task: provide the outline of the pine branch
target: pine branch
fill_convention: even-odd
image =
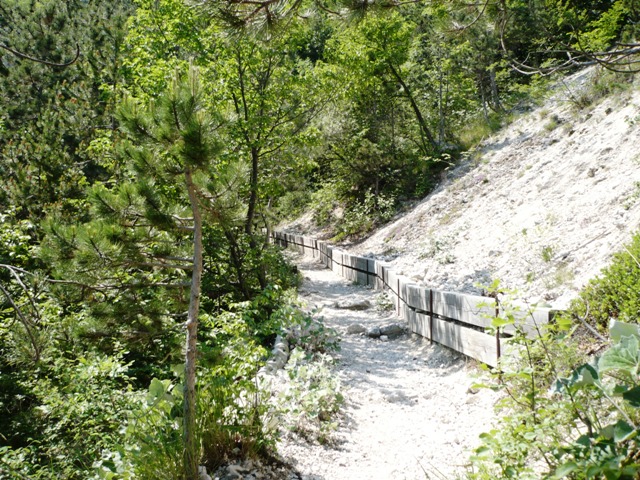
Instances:
[[[54,67],[67,67],[75,63],[79,59],[80,53],[80,49],[79,45],[76,45],[76,52],[74,58],[67,62],[62,63],[58,63],[52,62],[34,57],[14,49],[2,42],[0,42],[0,48],[5,50],[11,53],[17,57],[26,60]]]

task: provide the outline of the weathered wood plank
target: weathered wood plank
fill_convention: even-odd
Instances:
[[[326,265],[325,262],[325,255],[324,250],[325,242],[318,240],[316,240],[316,250],[317,248],[316,256],[320,261],[322,263]]]
[[[534,338],[538,336],[538,331],[543,329],[541,328],[547,324],[552,317],[555,311],[549,308],[538,308],[532,311],[528,309],[524,308],[521,310],[516,310],[511,312],[515,318],[515,325],[508,325],[503,328],[503,332],[511,334],[515,333],[516,329],[521,329],[530,338]],[[500,316],[504,316],[503,312]]]
[[[350,265],[346,264],[344,265],[343,266],[343,277],[350,281],[355,282],[357,278],[357,270],[353,269]]]
[[[332,271],[340,275],[342,274],[342,252],[336,248],[332,248],[332,253],[331,258],[332,262],[331,267]]]
[[[430,312],[430,289],[421,286],[415,285],[408,285],[406,293],[406,301],[408,305],[416,309],[426,312]]]
[[[369,280],[368,279],[368,274],[360,271],[356,271],[356,276],[355,280],[358,284],[363,285],[368,285]]]
[[[492,319],[495,315],[495,300],[491,298],[436,290],[433,290],[433,313],[448,318],[457,320],[468,324],[485,328],[491,326]]]
[[[398,280],[399,276],[393,269],[389,268],[385,270],[385,282],[392,292],[396,295],[398,295]]]
[[[441,344],[482,362],[493,367],[497,365],[497,346],[495,337],[451,322],[433,317],[433,340]]]
[[[376,273],[376,265],[377,261],[373,259],[368,258],[367,261],[367,271],[372,274],[375,275]]]
[[[411,286],[417,286],[412,280],[407,277],[403,276],[399,276],[398,279],[399,290],[398,293],[401,300],[406,304],[408,297],[408,288]]]
[[[367,286],[372,286],[375,290],[377,281],[375,271],[376,265],[376,261],[372,259],[367,258],[366,260],[367,266],[366,270],[367,272]]]
[[[364,257],[357,256],[355,257],[354,258],[354,262],[353,266],[358,269],[365,272],[368,271],[368,259]]]
[[[397,281],[398,287],[398,316],[404,319],[405,311],[411,308],[407,303],[407,288],[411,285],[415,285],[415,283],[409,278],[403,275],[399,275]]]
[[[384,273],[386,268],[387,268],[385,264],[382,262],[376,262],[375,265],[376,280],[375,285],[376,290],[384,290],[385,287],[384,282]]]
[[[409,326],[410,331],[414,333],[418,334],[428,339],[430,338],[430,316],[420,313],[409,308],[405,310],[405,318]]]
[[[346,267],[354,269],[355,268],[356,260],[356,256],[350,254],[346,254],[343,258],[344,262],[344,264]]]

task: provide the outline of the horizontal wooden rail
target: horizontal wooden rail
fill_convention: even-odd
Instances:
[[[307,237],[280,232],[272,232],[273,242],[285,248],[291,248],[318,259],[328,268],[345,278],[359,284],[372,286],[375,290],[389,290],[393,297],[397,315],[406,321],[411,331],[491,366],[496,366],[503,347],[517,327],[513,325],[506,326],[494,333],[486,333],[491,329],[493,317],[505,315],[494,298],[430,289],[416,284],[406,277],[395,272],[390,265],[375,259],[353,255],[338,249],[325,242]],[[532,311],[513,311],[518,327],[530,336],[538,335],[540,327],[550,321],[556,311],[545,308],[538,308]]]

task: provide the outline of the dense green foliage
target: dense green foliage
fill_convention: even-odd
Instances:
[[[636,234],[631,242],[623,251],[616,253],[613,257],[610,265],[604,269],[599,276],[590,281],[581,293],[579,298],[575,300],[571,308],[571,313],[586,320],[600,331],[605,331],[611,318],[618,319],[622,321],[636,323],[640,317],[640,234]]]
[[[331,224],[340,237],[360,234],[389,219],[404,201],[422,197],[437,184],[441,172],[520,106],[534,81],[510,68],[525,59],[534,69],[563,61],[556,49],[604,50],[617,42],[633,42],[638,14],[633,1],[510,1],[495,5],[426,1],[385,10],[350,2],[356,9],[339,14],[342,2],[294,2],[270,19],[269,2],[201,2],[195,5],[178,0],[6,1],[0,5],[0,173],[4,181],[0,194],[0,477],[14,478],[183,478],[184,326],[194,296],[200,303],[197,445],[200,463],[213,468],[232,455],[258,454],[274,444],[276,415],[290,415],[296,430],[321,439],[326,437],[341,399],[338,384],[329,378],[324,350],[335,346],[331,333],[310,327],[312,320],[293,305],[288,292],[297,282],[294,270],[267,241],[272,222],[311,208],[318,223]],[[623,256],[584,294],[596,323],[606,317],[637,318],[634,275],[640,250],[636,239],[630,257]],[[303,331],[288,371],[295,388],[283,395],[289,407],[274,407],[256,378],[277,333]],[[585,455],[576,445],[555,457],[556,466],[578,464]],[[200,232],[203,252],[201,287],[191,281]],[[615,455],[631,455],[635,446],[627,436],[615,445]],[[514,417],[513,427],[529,425],[524,417]],[[550,412],[572,403],[547,403]],[[195,236],[199,211],[205,223]]]
[[[591,359],[581,352],[577,342],[571,340],[569,332],[547,331],[534,340],[518,334],[513,345],[523,353],[501,363],[499,372],[494,374],[499,383],[497,387],[506,394],[498,407],[500,420],[496,428],[481,435],[482,444],[472,457],[473,465],[469,478],[476,479],[512,478],[523,479],[547,478],[552,479],[629,479],[636,478],[640,468],[640,446],[638,440],[640,413],[638,365],[640,361],[639,334],[637,326],[613,321],[610,328],[612,345],[599,356]]]

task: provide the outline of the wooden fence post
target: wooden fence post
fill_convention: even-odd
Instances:
[[[433,290],[429,288],[429,326],[430,344],[432,345],[434,343],[433,336],[434,338],[433,331],[434,318],[433,307]]]
[[[501,355],[500,331],[500,327],[496,327],[496,342],[497,360],[499,360]],[[497,294],[496,295],[495,300],[496,304],[495,309],[495,315],[496,319],[499,318],[500,310]]]

